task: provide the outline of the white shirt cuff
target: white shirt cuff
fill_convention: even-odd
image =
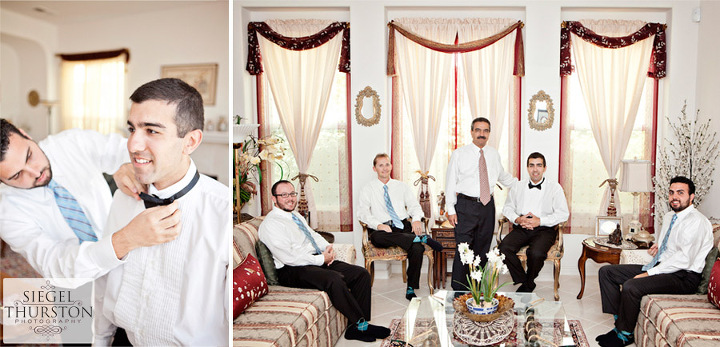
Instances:
[[[93,248],[91,255],[91,257],[95,263],[98,268],[102,269],[106,272],[118,266],[123,264],[125,261],[118,259],[112,243],[112,236],[108,236],[99,240]]]

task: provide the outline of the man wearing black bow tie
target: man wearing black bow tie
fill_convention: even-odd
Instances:
[[[201,143],[204,119],[202,98],[196,89],[178,79],[165,78],[144,84],[131,95],[132,104],[127,123],[130,134],[127,147],[135,175],[140,182],[148,185],[148,193],[140,195],[142,202],[121,193],[115,193],[105,231],[111,233],[138,221],[138,216],[157,213],[166,213],[164,228],[176,239],[164,244],[132,250],[124,259],[125,263],[96,283],[96,302],[102,314],[95,318],[96,345],[110,345],[117,326],[123,328],[130,343],[137,345],[227,345],[229,326],[227,319],[227,284],[226,272],[228,264],[227,242],[230,238],[230,203],[226,186],[199,173],[190,155]]]
[[[540,153],[534,152],[527,158],[527,168],[530,179],[518,181],[510,190],[503,209],[503,215],[513,222],[512,231],[504,238],[499,247],[500,252],[505,255],[505,262],[515,283],[523,283],[516,291],[520,292],[532,292],[536,285],[534,281],[542,268],[548,251],[555,241],[557,236],[554,226],[567,220],[569,216],[568,208],[563,188],[557,183],[553,181],[549,181],[543,176],[546,169],[545,157]],[[520,249],[529,244],[527,251],[527,273],[524,269],[516,254]]]

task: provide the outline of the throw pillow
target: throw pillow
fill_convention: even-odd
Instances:
[[[243,312],[253,303],[261,297],[268,293],[268,287],[263,273],[258,260],[249,253],[244,261],[233,270],[233,318],[236,318]]]
[[[702,276],[701,281],[697,289],[696,294],[706,294],[708,289],[708,284],[710,276],[711,271],[713,268],[716,260],[718,256],[718,247],[713,247],[707,255],[705,260],[706,264],[702,272]]]
[[[256,253],[261,266],[266,278],[268,285],[279,285],[279,281],[276,268],[274,264],[274,260],[271,252],[263,242],[258,240],[256,244]]]
[[[711,272],[708,287],[708,300],[716,306],[716,307],[720,308],[720,259],[715,261],[715,262]]]

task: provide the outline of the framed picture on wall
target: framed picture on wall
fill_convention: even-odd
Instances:
[[[161,74],[162,78],[177,78],[182,80],[197,89],[202,96],[204,105],[215,105],[216,101],[217,74],[218,64],[209,63],[211,64],[197,64],[175,65],[165,65],[161,67]]]
[[[613,232],[619,224],[620,230],[622,230],[622,218],[619,216],[597,216],[596,219],[595,237],[602,236],[607,236]]]

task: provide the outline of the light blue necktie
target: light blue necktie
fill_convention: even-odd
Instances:
[[[669,237],[670,233],[675,222],[677,218],[677,213],[672,218],[670,225],[661,245],[658,251],[651,261],[651,262],[643,266],[641,270],[646,271],[654,267],[658,262],[661,254],[666,250]]]
[[[312,245],[315,249],[318,255],[323,253],[312,236],[311,235],[309,231],[298,217],[291,213],[292,218],[295,223],[304,234],[309,241],[310,241]]]
[[[391,218],[392,222],[395,227],[399,229],[403,229],[403,225],[401,221],[395,211],[392,205],[389,195],[388,191],[388,187],[387,185],[383,185],[384,194],[384,198],[387,210]]]
[[[48,185],[48,186],[53,192],[57,205],[66,221],[78,238],[80,244],[85,241],[98,241],[97,237],[87,217],[80,206],[77,201],[70,192],[53,180],[51,180]]]

